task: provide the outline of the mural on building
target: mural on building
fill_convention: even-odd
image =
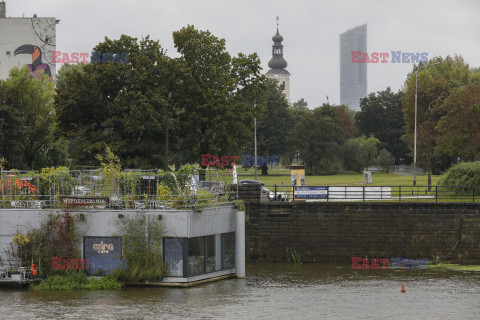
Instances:
[[[41,49],[37,46],[29,44],[26,44],[19,47],[15,50],[14,55],[23,54],[32,54],[32,64],[28,64],[28,69],[31,71],[28,73],[34,75],[36,79],[40,76],[39,71],[42,71],[50,77],[52,77],[52,75],[50,67],[47,63],[43,63],[42,58],[42,53]]]
[[[41,47],[41,55],[43,63],[49,64],[50,69],[54,76],[56,73],[56,68],[55,63],[52,62],[52,57],[53,53],[56,49],[56,27],[57,21],[54,19],[45,19],[35,17],[31,19],[31,23],[33,31],[38,38],[42,42]]]

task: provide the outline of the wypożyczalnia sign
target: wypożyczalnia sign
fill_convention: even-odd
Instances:
[[[109,203],[109,198],[105,197],[85,197],[67,196],[69,197],[64,197],[60,198],[61,204],[70,205],[88,206],[103,205],[108,205]]]

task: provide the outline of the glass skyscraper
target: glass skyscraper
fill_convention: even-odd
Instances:
[[[352,63],[352,51],[367,52],[367,25],[365,24],[349,30],[344,33],[340,34],[340,103],[348,106],[354,110],[359,111],[360,109],[360,99],[367,96],[367,63]]]

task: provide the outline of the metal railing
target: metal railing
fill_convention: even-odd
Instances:
[[[36,209],[49,208],[64,208],[69,205],[89,207],[97,209],[155,209],[160,208],[167,209],[186,208],[196,206],[218,206],[227,203],[231,204],[229,199],[234,199],[227,189],[228,181],[231,180],[231,176],[207,170],[204,174],[205,181],[196,181],[196,191],[192,191],[192,176],[183,176],[172,173],[163,173],[156,170],[126,170],[113,175],[104,174],[101,170],[57,170],[48,171],[0,171],[0,208]],[[65,202],[65,198],[71,198],[70,202]]]
[[[229,205],[233,204],[232,200],[236,199],[236,196],[230,196],[236,192],[228,192],[226,193],[217,193],[174,195],[127,195],[121,196],[115,195],[107,196],[103,195],[99,196],[92,195],[88,196],[62,195],[51,196],[33,195],[23,196],[19,199],[7,197],[0,197],[0,208],[7,209],[54,209],[77,208],[108,210],[122,210],[163,209],[186,209],[194,207],[215,207]]]
[[[370,202],[374,201],[397,202],[480,202],[480,186],[373,186],[306,186],[298,187],[273,185],[275,186],[266,186],[267,190],[263,190],[261,199],[264,201],[333,201],[353,201]]]

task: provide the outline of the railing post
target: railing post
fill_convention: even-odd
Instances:
[[[275,202],[277,199],[277,186],[275,183],[275,193],[274,191]]]
[[[472,194],[472,202],[475,202],[475,186],[472,186],[473,191]]]
[[[328,203],[329,199],[329,186],[327,186],[327,193],[326,200]]]
[[[399,202],[401,202],[401,186],[399,186]]]
[[[435,186],[435,202],[438,202],[438,186]]]
[[[365,202],[365,186],[361,187],[364,188],[362,190],[363,202]]]

